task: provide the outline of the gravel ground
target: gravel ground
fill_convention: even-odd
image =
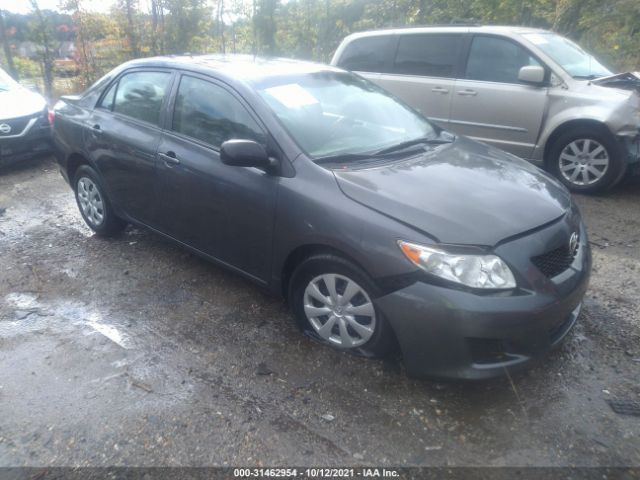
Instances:
[[[524,373],[488,382],[464,384],[409,380],[398,362],[369,360],[340,354],[311,341],[298,332],[282,300],[270,297],[245,280],[208,263],[146,231],[130,227],[118,238],[107,240],[94,237],[81,220],[72,195],[51,159],[40,159],[3,172],[0,181],[0,466],[213,465],[291,465],[570,466],[640,466],[640,416],[615,414],[608,401],[640,401],[640,181],[633,181],[602,197],[578,197],[593,244],[594,272],[580,321],[561,348]]]

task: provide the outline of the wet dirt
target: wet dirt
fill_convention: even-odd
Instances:
[[[605,196],[577,197],[588,227],[594,255],[593,278],[579,322],[562,347],[522,374],[473,385],[410,380],[397,362],[368,360],[341,354],[310,341],[298,332],[283,302],[237,276],[196,257],[145,230],[129,227],[122,236],[107,240],[95,237],[82,221],[71,193],[50,158],[23,163],[0,175],[0,466],[211,465],[403,465],[640,466],[640,417],[614,413],[608,401],[640,401],[640,181],[629,182]]]

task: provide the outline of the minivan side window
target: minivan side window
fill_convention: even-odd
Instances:
[[[113,111],[124,115],[156,125],[160,124],[159,123],[161,108],[169,86],[171,74],[167,72],[134,72],[125,75],[119,80],[114,102],[113,103]]]
[[[394,64],[394,73],[410,75],[451,78],[455,76],[455,68],[463,38],[461,34],[408,34],[400,37]]]
[[[519,83],[518,76],[520,69],[527,65],[541,65],[525,48],[509,40],[490,36],[475,36],[472,43],[466,68],[465,79],[515,84]]]
[[[180,82],[175,102],[172,126],[172,130],[208,144],[218,149],[222,143],[230,139],[248,139],[264,143],[265,137],[261,129],[242,104],[229,92],[223,88],[205,80],[189,76],[183,76]]]
[[[381,36],[365,37],[354,40],[347,45],[342,53],[338,62],[339,67],[346,70],[364,72],[385,72],[387,65],[387,61],[390,56],[390,51],[392,36]]]

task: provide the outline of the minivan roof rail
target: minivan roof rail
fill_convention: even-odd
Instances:
[[[449,23],[429,24],[416,24],[406,27],[400,27],[403,28],[414,28],[437,27],[477,27],[484,26],[483,24],[474,22],[469,22],[458,21]]]
[[[393,30],[405,30],[425,28],[452,27],[480,27],[487,26],[486,24],[476,23],[459,23],[454,23],[430,24],[416,24],[401,26],[390,26],[366,30],[363,32],[373,32]]]

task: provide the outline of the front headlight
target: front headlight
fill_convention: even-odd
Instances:
[[[473,288],[492,289],[510,289],[516,287],[516,281],[510,269],[498,256],[492,255],[458,254],[449,253],[436,248],[424,246],[398,240],[398,245],[406,257],[413,263],[432,275]]]

